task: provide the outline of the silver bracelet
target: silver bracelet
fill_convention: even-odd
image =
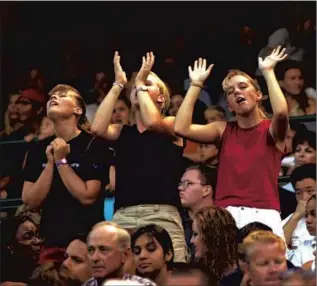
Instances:
[[[122,89],[124,89],[124,86],[121,84],[117,82],[115,82],[114,81],[113,86],[116,85],[120,87]]]

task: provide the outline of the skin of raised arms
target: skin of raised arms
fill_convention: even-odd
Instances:
[[[119,138],[123,124],[110,124],[112,114],[117,100],[124,87],[127,83],[126,73],[124,72],[120,63],[120,57],[118,52],[116,51],[113,59],[115,78],[115,82],[110,90],[100,105],[97,111],[94,119],[91,126],[91,131],[97,135],[105,138],[109,140],[115,140]]]
[[[287,134],[289,124],[288,107],[287,102],[278,82],[275,75],[274,69],[277,63],[284,60],[288,56],[285,52],[285,48],[281,50],[281,46],[279,46],[271,52],[272,53],[263,60],[262,58],[258,58],[258,63],[260,71],[261,70],[267,84],[270,101],[272,107],[273,113],[272,119],[270,127],[270,132],[276,142],[276,146],[281,152],[285,152],[285,142]]]
[[[176,134],[182,137],[187,138],[193,141],[204,143],[211,143],[217,140],[221,135],[226,126],[226,122],[213,122],[206,125],[192,124],[192,117],[195,103],[198,98],[205,81],[208,77],[214,65],[212,64],[207,67],[207,63],[206,59],[199,58],[199,59],[195,61],[193,69],[190,65],[188,68],[189,76],[191,83],[190,87],[180,108],[177,113],[174,126],[174,130]]]

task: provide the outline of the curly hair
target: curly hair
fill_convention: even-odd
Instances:
[[[238,229],[237,228],[236,223],[230,212],[223,208],[215,206],[208,206],[210,207],[205,207],[196,212],[194,219],[197,225],[199,234],[201,234],[203,243],[205,248],[205,252],[203,258],[202,257],[203,262],[208,268],[213,279],[219,283],[226,271],[236,263],[237,259],[237,249],[236,238]]]

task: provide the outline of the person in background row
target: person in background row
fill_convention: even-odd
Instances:
[[[38,265],[38,261],[43,241],[39,236],[39,227],[32,216],[23,212],[21,215],[9,218],[1,223],[1,229],[2,233],[1,238],[1,282],[20,282],[27,283],[28,279],[31,275],[33,271]]]
[[[285,144],[289,122],[287,104],[284,96],[275,77],[274,68],[276,64],[286,58],[284,51],[279,47],[264,59],[259,58],[259,66],[267,82],[270,99],[273,109],[273,115],[272,120],[267,120],[263,113],[259,108],[258,103],[263,97],[259,87],[247,74],[237,70],[230,71],[223,82],[223,87],[230,110],[235,113],[237,121],[233,122],[216,121],[205,125],[192,124],[192,116],[193,106],[205,81],[209,75],[213,65],[207,66],[206,60],[200,59],[195,62],[193,71],[189,66],[189,72],[192,84],[177,114],[174,127],[175,133],[186,138],[208,144],[221,139],[216,197],[215,201],[216,205],[227,208],[236,220],[238,229],[253,221],[258,221],[268,225],[280,236],[284,236],[281,224],[279,195],[278,190],[278,178],[282,155],[285,150]]]
[[[211,123],[217,121],[226,121],[225,112],[225,111],[222,107],[218,106],[212,106],[205,110],[204,115],[207,123]]]
[[[24,203],[33,208],[42,207],[42,217],[40,227],[41,234],[44,238],[44,247],[40,258],[42,264],[56,253],[64,252],[66,247],[77,233],[86,233],[97,222],[103,219],[102,208],[103,198],[100,193],[109,172],[109,156],[106,141],[100,138],[96,138],[87,131],[88,123],[85,114],[85,105],[78,91],[69,85],[57,85],[49,92],[50,98],[47,104],[47,115],[54,124],[55,135],[40,141],[34,142],[29,148],[24,171],[24,183],[22,193],[22,199]]]
[[[135,85],[130,96],[135,122],[132,126],[110,123],[113,109],[119,96],[127,82],[127,78],[120,64],[120,57],[117,51],[114,56],[115,83],[97,111],[92,127],[93,132],[109,140],[115,141],[116,185],[115,212],[113,221],[132,233],[139,227],[152,223],[157,224],[168,232],[172,239],[175,256],[174,260],[178,262],[185,262],[187,253],[183,227],[179,212],[180,202],[177,189],[177,185],[181,176],[183,160],[182,156],[184,145],[183,139],[176,136],[173,131],[174,117],[164,117],[165,113],[168,109],[170,100],[167,88],[163,81],[155,74],[151,70],[154,64],[154,53],[148,53],[143,59],[142,66],[135,79]]]

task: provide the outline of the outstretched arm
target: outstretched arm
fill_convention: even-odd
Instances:
[[[94,119],[91,126],[91,131],[99,136],[103,137],[110,140],[114,140],[118,139],[122,128],[122,124],[110,124],[112,114],[117,100],[123,88],[127,82],[126,75],[121,66],[120,61],[120,57],[118,52],[115,52],[113,63],[114,63],[115,83],[110,90],[100,105],[97,111]]]
[[[191,85],[179,110],[176,116],[174,128],[176,134],[194,141],[202,142],[206,143],[210,143],[214,141],[221,136],[222,130],[226,123],[220,122],[214,122],[206,125],[202,125],[192,124],[192,117],[195,103],[199,95],[205,81],[208,77],[214,65],[210,65],[207,70],[207,64],[206,59],[199,58],[199,60],[196,60],[194,64],[194,70],[189,65],[189,76],[191,81]]]
[[[288,109],[287,103],[284,95],[279,85],[274,72],[274,68],[278,62],[283,60],[288,56],[285,53],[285,49],[281,49],[280,45],[278,48],[273,50],[271,54],[263,60],[262,58],[259,58],[259,67],[261,70],[267,84],[270,101],[273,110],[273,114],[272,121],[270,128],[270,132],[275,140],[277,148],[282,152],[284,152],[285,146],[285,141],[289,124]]]

